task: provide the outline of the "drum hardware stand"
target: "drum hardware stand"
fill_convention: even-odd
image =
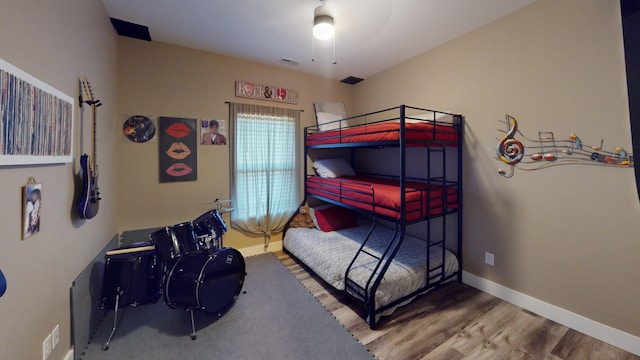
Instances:
[[[216,198],[214,202],[216,204],[216,208],[219,212],[221,216],[226,213],[231,213],[236,209],[233,207],[231,207],[231,200],[223,200]],[[213,234],[212,242],[212,246],[218,249],[223,249],[222,235],[217,235]],[[225,208],[225,204],[229,206]]]
[[[123,295],[124,291],[122,291],[119,286],[117,289],[116,296],[116,300],[114,310],[114,321],[111,333],[110,334],[107,341],[103,347],[103,351],[107,351],[109,348],[109,344],[113,337],[117,328],[118,311],[119,307],[119,300],[121,295]]]
[[[196,340],[197,338],[195,327],[194,316],[193,309],[189,309],[188,312],[190,313],[190,317],[191,321],[192,332],[190,336],[192,340]]]
[[[235,208],[231,207],[231,200],[225,200],[217,198],[214,201],[215,205],[216,203],[216,208],[221,214],[234,212]],[[229,207],[225,207],[225,204],[229,205]]]

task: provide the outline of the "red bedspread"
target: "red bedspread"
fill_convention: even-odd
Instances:
[[[361,176],[331,179],[312,176],[307,178],[306,184],[308,193],[320,196],[384,216],[389,218],[400,219],[400,204],[401,198],[399,181],[395,180]],[[444,211],[457,208],[457,193],[455,187],[446,187],[446,196],[443,202],[443,186],[411,181],[406,183],[406,217],[408,221],[416,220],[429,216],[441,215]]]
[[[400,137],[400,122],[385,122],[326,131],[309,135],[306,140],[306,146],[348,143],[392,141],[398,141]],[[405,138],[408,142],[417,141],[431,141],[454,142],[458,141],[457,131],[454,127],[445,125],[437,125],[427,122],[412,122],[405,123]]]

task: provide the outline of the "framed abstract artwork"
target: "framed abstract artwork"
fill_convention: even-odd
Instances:
[[[74,99],[1,59],[0,60],[0,166],[57,163],[67,163],[73,161],[73,153]]]

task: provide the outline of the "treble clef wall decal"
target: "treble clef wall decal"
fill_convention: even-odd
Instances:
[[[496,151],[498,159],[511,166],[511,172],[508,176],[505,171],[499,168],[499,174],[506,177],[512,177],[514,172],[513,167],[521,161],[524,155],[524,147],[522,143],[514,138],[519,129],[515,118],[507,114],[506,117],[506,121],[509,125],[510,129],[500,141],[497,146]]]
[[[506,130],[498,130],[506,134],[501,138],[495,140],[499,140],[496,150],[497,157],[502,162],[510,166],[510,173],[502,169],[498,169],[498,173],[504,177],[511,178],[516,168],[525,171],[532,171],[566,165],[585,165],[624,168],[630,168],[634,166],[633,155],[626,152],[621,146],[610,151],[603,149],[604,140],[601,140],[599,145],[592,146],[585,144],[576,134],[571,133],[569,137],[564,139],[556,139],[552,131],[538,131],[538,139],[528,138],[518,127],[518,123],[515,118],[507,114],[506,121],[500,121],[506,124]],[[525,148],[529,148],[530,155],[525,159]],[[520,137],[523,142],[516,140],[516,136]]]

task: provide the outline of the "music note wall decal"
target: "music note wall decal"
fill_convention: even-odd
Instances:
[[[505,136],[499,141],[496,151],[498,158],[502,161],[510,165],[514,166],[520,162],[524,155],[524,147],[522,143],[514,138],[518,131],[518,125],[516,119],[506,114],[507,130]]]
[[[571,133],[567,139],[556,140],[553,132],[547,131],[538,131],[538,139],[527,138],[519,129],[517,120],[512,116],[507,114],[505,121],[500,121],[506,124],[506,130],[497,130],[505,134],[499,141],[496,150],[498,159],[508,165],[510,169],[509,173],[499,168],[498,173],[504,177],[509,178],[513,176],[516,168],[525,171],[541,170],[550,167],[564,165],[591,165],[633,168],[633,156],[620,147],[616,147],[614,151],[603,150],[604,140],[601,140],[599,145],[591,146],[585,145],[576,134]],[[517,140],[515,136],[520,136],[527,144]],[[531,155],[524,157],[530,151]]]

